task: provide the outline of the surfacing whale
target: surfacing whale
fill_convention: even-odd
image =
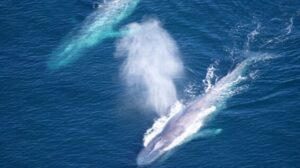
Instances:
[[[117,32],[113,30],[116,25],[131,14],[134,10],[138,4],[140,0],[113,0],[103,3],[98,9],[85,19],[83,24],[78,31],[74,31],[69,34],[61,44],[61,45],[52,52],[50,59],[48,62],[48,69],[58,69],[63,67],[73,62],[81,56],[86,49],[94,46],[102,41],[107,38],[112,37],[123,35],[123,32]]]

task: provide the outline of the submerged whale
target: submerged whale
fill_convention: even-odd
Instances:
[[[221,79],[208,91],[202,96],[198,98],[187,106],[185,109],[175,114],[165,125],[161,132],[155,136],[146,144],[144,144],[144,148],[140,152],[137,157],[137,164],[141,166],[150,164],[175,147],[185,142],[197,133],[204,124],[205,120],[215,112],[221,109],[226,99],[232,96],[236,86],[242,81],[247,78],[242,76],[245,71],[247,66],[256,61],[263,58],[252,58],[245,60],[236,66],[236,68]]]
[[[50,59],[48,62],[48,68],[53,69],[58,69],[63,67],[71,63],[80,57],[84,51],[86,49],[94,46],[102,41],[107,38],[122,35],[122,33],[114,32],[114,27],[121,21],[131,14],[134,10],[138,4],[140,0],[110,0],[109,2],[105,2],[94,12],[89,16],[86,19],[81,27],[78,31],[71,32],[63,41],[61,45],[52,52]]]

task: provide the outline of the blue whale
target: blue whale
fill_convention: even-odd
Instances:
[[[246,79],[244,75],[248,66],[255,62],[264,58],[264,57],[260,58],[249,58],[245,60],[239,64],[230,72],[218,81],[217,81],[213,87],[188,105],[187,105],[185,109],[175,114],[172,118],[168,120],[161,132],[155,136],[146,144],[144,144],[144,148],[139,153],[136,161],[139,166],[149,165],[175,147],[181,145],[197,133],[201,129],[208,117],[212,116],[212,115],[223,107],[227,99],[233,95],[233,92],[237,90],[237,85]]]
[[[85,50],[98,44],[102,41],[110,37],[120,36],[124,34],[124,32],[116,32],[113,30],[117,24],[130,15],[134,10],[138,4],[140,0],[110,0],[112,1],[106,2],[97,9],[91,15],[86,18],[82,26],[77,30],[70,33],[63,41],[52,53],[49,61],[48,62],[48,69],[58,69],[68,65],[73,62],[81,56]]]

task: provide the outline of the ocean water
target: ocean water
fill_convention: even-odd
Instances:
[[[117,56],[118,48],[122,35],[106,38],[92,47],[88,47],[84,53],[66,66],[57,70],[49,69],[47,65],[52,58],[52,54],[70,33],[79,29],[86,22],[86,18],[96,11],[95,1],[89,0],[60,1],[28,0],[13,1],[9,0],[1,0],[0,5],[0,123],[0,168],[23,167],[35,168],[46,167],[82,167],[125,168],[138,167],[135,160],[143,146],[144,134],[160,116],[151,107],[143,95],[131,90],[124,79],[123,67],[127,58]],[[206,94],[205,90],[228,73],[234,70],[237,65],[248,58],[267,56],[272,59],[256,62],[246,71],[248,79],[241,82],[237,90],[224,101],[224,107],[206,121],[204,128],[219,128],[223,130],[218,135],[197,138],[181,145],[172,151],[166,157],[146,167],[169,168],[234,168],[238,167],[247,168],[257,167],[272,168],[297,168],[300,164],[300,55],[300,2],[291,0],[281,1],[260,0],[256,1],[199,0],[179,1],[141,0],[133,12],[114,26],[114,30],[123,30],[129,24],[134,22],[140,25],[150,20],[159,22],[161,28],[170,35],[175,44],[166,53],[175,53],[182,62],[183,74],[172,76],[176,88],[178,100],[187,104],[197,97]],[[152,47],[146,42],[137,49],[142,52],[145,47]]]

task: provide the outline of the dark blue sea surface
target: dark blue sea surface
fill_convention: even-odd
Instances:
[[[0,6],[0,167],[5,168],[84,167],[119,168],[137,167],[136,158],[143,145],[143,134],[151,126],[156,115],[134,101],[133,95],[127,93],[120,71],[123,60],[115,56],[117,38],[109,38],[90,48],[80,58],[64,68],[53,71],[46,66],[53,52],[69,32],[80,26],[95,9],[93,0],[54,0],[50,1],[40,0],[1,0]],[[252,1],[204,0],[163,0],[142,0],[132,14],[117,25],[116,30],[130,23],[140,22],[149,18],[157,19],[176,41],[180,51],[180,57],[185,67],[185,75],[177,81],[179,97],[185,98],[184,88],[191,83],[197,84],[196,95],[202,95],[204,86],[202,82],[210,65],[216,62],[217,66],[216,74],[221,77],[228,73],[238,63],[250,55],[270,54],[273,59],[256,64],[255,79],[246,82],[247,89],[229,99],[226,104],[226,108],[222,110],[208,122],[206,126],[223,130],[219,135],[196,139],[177,148],[167,159],[149,166],[160,168],[250,168],[258,167],[269,168],[300,168],[300,15],[300,1],[294,0],[277,1],[265,0]]]

